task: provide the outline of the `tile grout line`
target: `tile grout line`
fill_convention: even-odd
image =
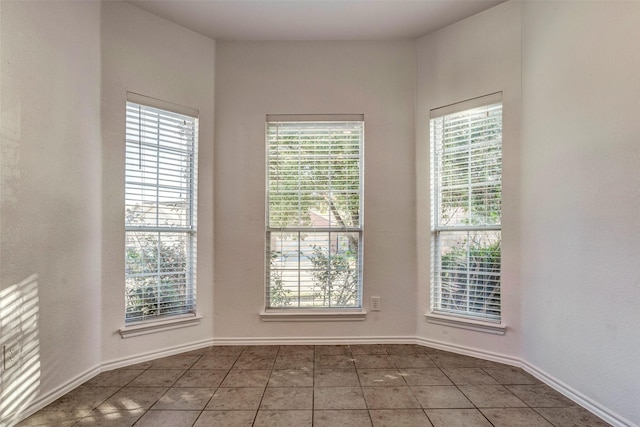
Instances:
[[[460,367],[455,365],[461,362],[467,362],[464,360],[458,360],[454,357],[451,361],[451,363],[447,363],[444,358],[440,357],[440,353],[435,353],[435,359],[432,354],[425,352],[419,354],[431,362],[434,367],[449,381],[456,391],[466,398],[472,406],[473,410],[480,413],[483,419],[487,421],[490,425],[496,425],[489,419],[489,415],[485,414],[484,410],[493,410],[502,409],[508,411],[517,409],[531,411],[527,416],[531,416],[540,417],[539,420],[543,420],[551,425],[557,425],[550,418],[556,418],[555,413],[549,418],[540,411],[541,409],[550,408],[566,409],[573,408],[582,408],[581,406],[569,401],[566,402],[554,400],[555,396],[542,387],[545,383],[530,383],[526,377],[519,377],[521,369],[517,372],[513,372],[508,371],[509,367],[493,366],[495,368],[501,368],[505,370],[501,371],[498,370],[490,371],[491,365],[474,366],[462,364]],[[315,418],[316,412],[321,410],[315,407],[316,386],[321,389],[316,378],[316,374],[321,370],[320,365],[324,363],[326,370],[353,372],[356,376],[358,387],[364,401],[365,410],[367,411],[369,421],[373,426],[374,420],[372,412],[376,410],[370,407],[369,403],[365,397],[365,392],[367,388],[363,382],[360,373],[365,370],[376,371],[380,372],[372,374],[371,378],[368,375],[365,379],[370,380],[372,378],[381,378],[385,370],[389,369],[391,373],[391,366],[383,367],[388,366],[380,361],[384,358],[388,358],[392,362],[393,370],[398,373],[402,378],[400,385],[407,388],[411,395],[418,405],[415,409],[420,409],[428,421],[433,422],[427,413],[428,409],[439,410],[452,410],[457,409],[452,407],[434,408],[424,408],[414,388],[418,389],[421,387],[434,387],[434,391],[429,391],[435,393],[435,388],[440,384],[434,384],[418,382],[415,384],[409,384],[408,376],[404,375],[404,371],[413,369],[418,370],[425,370],[432,367],[416,366],[401,369],[400,365],[407,365],[411,366],[414,362],[410,357],[404,358],[402,356],[418,356],[418,353],[413,353],[409,347],[405,350],[401,350],[401,348],[395,349],[390,353],[391,349],[388,349],[385,345],[383,348],[384,353],[380,353],[376,350],[372,348],[370,350],[364,349],[354,355],[351,345],[347,345],[339,349],[326,348],[321,353],[317,353],[319,346],[312,346],[311,382],[311,420],[310,424],[312,427],[316,425],[316,420]],[[139,372],[129,379],[121,382],[117,379],[117,375],[113,377],[106,376],[92,384],[88,384],[92,379],[81,385],[82,386],[96,389],[93,391],[89,390],[88,398],[79,399],[78,404],[87,405],[83,402],[91,403],[85,407],[92,407],[84,415],[78,418],[66,418],[67,421],[71,421],[71,426],[78,426],[87,422],[91,422],[92,417],[97,416],[98,408],[118,394],[131,387],[150,388],[160,388],[164,389],[161,395],[152,402],[141,407],[141,413],[134,418],[131,416],[136,414],[130,412],[130,422],[134,425],[140,425],[142,419],[150,413],[155,405],[172,390],[176,391],[185,388],[197,387],[185,382],[186,386],[180,387],[175,386],[191,372],[195,378],[197,370],[192,368],[208,356],[217,357],[213,351],[209,354],[206,350],[202,350],[203,352],[199,354],[190,354],[195,357],[191,363],[178,368],[174,365],[172,361],[158,362],[178,355],[169,356],[153,360],[145,367],[138,367]],[[270,358],[267,352],[262,353],[263,349],[257,349],[254,351],[246,351],[258,346],[243,346],[238,352],[234,351],[233,358],[233,362],[228,365],[224,368],[225,372],[215,387],[210,387],[214,391],[190,425],[193,427],[200,421],[205,413],[207,407],[212,401],[217,391],[221,389],[224,382],[231,374],[235,367],[239,371],[250,371],[262,369],[266,358]],[[298,370],[298,364],[303,357],[298,358],[294,356],[298,355],[295,351],[290,354],[283,352],[283,346],[277,346],[269,367],[266,382],[263,387],[259,402],[253,418],[252,425],[256,425],[258,420],[258,415],[270,384],[276,370],[279,358],[282,356],[284,361],[282,371],[294,370]],[[508,407],[497,405],[498,400],[494,400],[491,394],[485,394],[490,399],[485,401],[484,396],[482,400],[477,403],[471,400],[470,396],[475,396],[479,392],[484,393],[481,388],[474,390],[470,388],[476,386],[476,387],[487,386],[497,386],[496,389],[502,389],[495,398],[507,397],[507,395],[518,400],[524,406]],[[171,370],[176,369],[184,369],[182,373],[174,380],[168,384],[160,385],[153,385],[153,376],[149,374],[149,378],[145,377],[145,381],[149,380],[149,384],[143,384],[139,386],[132,385],[136,380],[145,375],[154,371]],[[464,375],[477,375],[470,371],[476,369],[488,376],[487,380],[490,378],[498,384],[483,384],[484,377],[480,377],[478,382],[474,376],[469,377]],[[101,396],[99,388],[114,388],[114,391],[105,397],[99,399],[93,403],[91,401],[91,396]],[[280,387],[288,388],[307,387],[308,381],[304,380],[301,384],[295,382],[291,385],[285,381]],[[164,409],[169,412],[180,412],[193,411],[187,407],[181,407],[177,409]],[[381,410],[395,410],[401,412],[405,409],[409,410],[410,408],[394,408],[393,404],[388,408],[377,408]],[[237,366],[243,355],[249,356],[248,360],[241,367]],[[348,408],[332,409],[327,406],[326,410],[338,412],[345,411],[352,411]],[[49,411],[52,416],[54,411],[59,411],[62,409],[52,408],[44,408],[40,411],[45,412]],[[518,396],[510,387],[516,387],[516,391],[528,399],[526,400]],[[72,400],[68,400],[57,407],[63,408],[69,405]],[[115,406],[113,413],[122,411],[126,415],[127,409],[119,407],[117,412]],[[383,390],[386,385],[370,384],[370,387],[377,387]],[[283,412],[287,412],[297,410],[293,407],[285,407],[287,409],[282,409]],[[478,404],[492,403],[495,405],[479,407]],[[226,355],[232,352],[221,354],[225,355],[220,357],[232,359]],[[230,412],[241,410],[239,409],[224,409]],[[256,364],[251,363],[251,357],[255,357]],[[345,359],[349,359],[349,367],[344,363]],[[425,376],[424,380],[430,380],[434,377]],[[387,384],[386,387],[393,388],[397,386]],[[161,366],[154,369],[154,362]],[[291,361],[285,360],[288,356],[292,356]],[[443,367],[455,362],[454,366],[447,367]],[[346,382],[339,387],[348,387]],[[210,351],[216,347],[212,346],[207,348]],[[519,388],[516,386],[529,386],[533,388],[524,387]],[[325,356],[330,356],[325,360],[321,359]],[[168,375],[164,378],[170,378],[174,375]],[[210,370],[222,371],[214,368]],[[502,393],[502,390],[506,391],[506,395]],[[251,385],[241,386],[244,387],[251,387]],[[157,411],[162,411],[162,408],[158,408]],[[456,383],[453,378],[458,378]],[[114,384],[109,386],[109,381]],[[75,395],[72,399],[79,398]],[[122,370],[128,370],[125,368],[119,368]],[[546,406],[540,406],[542,402]],[[399,356],[396,358],[392,357],[395,355]],[[342,357],[331,357],[333,356],[344,356]],[[277,385],[272,388],[279,388]],[[203,364],[203,369],[207,369]],[[463,389],[467,388],[467,393]],[[469,362],[478,362],[470,360]],[[518,374],[513,377],[512,374]],[[152,393],[150,397],[155,396]],[[61,418],[59,422],[64,421]],[[19,425],[28,425],[22,423]],[[459,374],[456,369],[460,370]],[[464,372],[469,369],[468,373]],[[467,394],[472,391],[471,395]],[[456,408],[459,409],[467,409],[465,408]],[[376,356],[374,357],[366,357],[368,356]],[[160,375],[159,379],[163,379]],[[80,407],[75,408],[80,410]],[[216,410],[212,407],[211,410]],[[168,367],[161,367],[166,365]]]

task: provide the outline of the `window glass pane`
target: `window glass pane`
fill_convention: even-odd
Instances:
[[[438,233],[435,239],[436,262],[434,274],[434,278],[436,285],[434,294],[438,310],[496,319],[500,317],[500,280],[501,244],[500,231],[455,231]]]
[[[155,316],[171,314],[180,314],[190,311],[193,305],[193,295],[189,285],[191,268],[188,255],[191,250],[192,242],[189,233],[133,232],[126,232],[126,314],[127,320],[139,320]]]
[[[437,219],[439,226],[499,225],[501,221],[501,187],[502,159],[501,136],[502,132],[501,109],[495,106],[489,106],[441,117],[431,121],[432,132],[435,184],[438,192],[437,203],[438,214]]]
[[[363,133],[363,122],[323,122],[317,123],[275,122],[268,124],[267,134],[268,148],[268,190],[269,204],[268,223],[271,228],[294,227],[317,228],[319,222],[325,227],[337,228],[360,227],[361,157],[361,149]]]
[[[271,232],[269,254],[270,258],[268,300],[269,306],[274,308],[353,307],[360,307],[360,265],[359,232],[311,232],[306,230],[297,232]]]

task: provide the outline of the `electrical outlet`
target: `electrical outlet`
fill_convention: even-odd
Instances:
[[[19,348],[17,344],[10,345],[12,346],[7,345],[3,345],[2,357],[3,359],[3,370],[8,370],[12,368],[17,364]]]
[[[371,311],[380,311],[381,309],[381,297],[379,296],[372,296],[371,299]]]

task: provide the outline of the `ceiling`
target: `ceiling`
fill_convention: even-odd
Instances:
[[[142,9],[216,40],[262,41],[273,40],[393,40],[417,38],[499,4],[503,0],[216,0],[129,0],[128,2]]]

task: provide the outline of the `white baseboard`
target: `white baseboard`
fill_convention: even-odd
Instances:
[[[379,337],[276,337],[270,338],[252,337],[230,338],[218,338],[214,339],[214,345],[336,345],[359,344],[412,344],[416,343],[416,337],[406,336],[385,337],[381,336]]]
[[[640,427],[621,416],[606,408],[537,367],[519,358],[511,356],[506,356],[469,347],[420,338],[415,338],[418,344],[442,350],[488,360],[521,368],[541,381],[592,413],[615,427]]]
[[[207,347],[214,344],[214,340],[211,339],[207,339],[184,345],[175,346],[164,348],[159,350],[146,352],[134,355],[124,357],[105,362],[101,366],[101,371],[103,372],[152,360],[159,358],[170,356]]]
[[[5,425],[9,426],[14,425],[27,418],[69,392],[103,372],[159,358],[199,349],[213,345],[213,340],[203,340],[185,345],[166,348],[156,351],[152,351],[109,361],[89,369],[80,374],[56,388],[45,393],[33,401],[25,408],[18,413],[13,414],[6,419],[0,420],[0,425]]]
[[[521,361],[520,367],[544,383],[553,388],[560,393],[615,427],[639,427],[638,425],[617,414],[609,409],[604,407],[593,400],[535,366],[525,361]]]
[[[439,341],[421,338],[414,338],[417,344],[441,350],[483,359],[518,367],[521,367],[521,360],[518,358],[473,348]]]
[[[75,377],[52,390],[49,391],[35,399],[25,408],[11,415],[6,419],[0,420],[0,424],[9,426],[14,425],[25,419],[41,409],[45,407],[64,395],[96,376],[101,372],[101,366],[96,366],[81,373]]]
[[[640,427],[621,416],[606,408],[535,366],[516,357],[503,355],[474,348],[428,339],[408,336],[392,337],[379,336],[375,337],[284,337],[262,338],[258,337],[220,338],[199,341],[185,345],[175,346],[112,360],[85,371],[64,384],[48,392],[31,403],[28,408],[8,420],[8,425],[21,421],[95,376],[102,372],[111,370],[159,358],[195,350],[213,345],[319,345],[374,344],[416,344],[451,352],[492,361],[522,368],[541,381],[615,427]]]

